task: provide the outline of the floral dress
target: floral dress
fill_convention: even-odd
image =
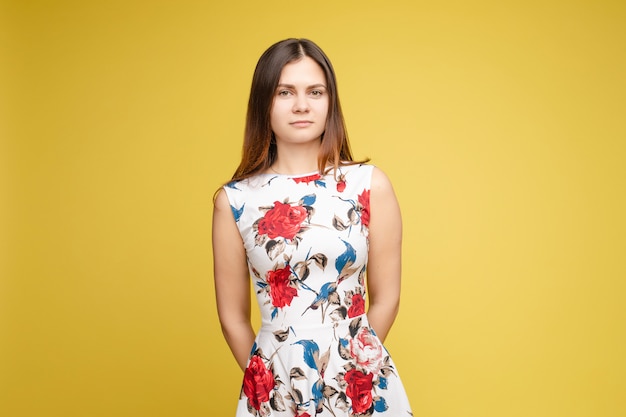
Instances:
[[[334,177],[332,170],[324,176],[314,173],[297,176],[262,174],[224,186],[246,250],[249,268],[261,313],[262,325],[255,339],[244,375],[236,416],[340,417],[355,416],[411,416],[410,406],[393,361],[368,323],[365,310],[370,187],[373,165],[342,165]]]

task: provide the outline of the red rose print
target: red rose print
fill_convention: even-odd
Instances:
[[[346,373],[344,378],[347,384],[346,395],[351,399],[352,409],[354,414],[363,414],[371,407],[373,399],[372,396],[372,384],[373,374],[365,374],[359,370],[351,369]]]
[[[301,183],[303,182],[307,184],[313,181],[319,180],[321,177],[319,173],[311,175],[302,177],[292,178],[296,183]]]
[[[267,272],[267,276],[266,280],[270,288],[270,296],[273,306],[281,308],[290,305],[293,297],[297,296],[297,289],[291,286],[290,285],[291,270],[289,266],[288,267]]]
[[[372,333],[368,327],[361,327],[355,337],[350,340],[350,353],[355,358],[357,365],[358,365],[372,374],[377,374],[381,369],[383,361],[383,348],[381,343],[377,337]]]
[[[261,357],[255,354],[250,360],[244,374],[243,387],[243,391],[248,399],[249,404],[257,410],[260,409],[261,403],[269,401],[269,394],[273,389],[275,384],[274,377],[271,371],[267,369]]]
[[[289,239],[293,239],[296,234],[300,230],[302,221],[307,217],[307,210],[301,206],[294,206],[276,201],[273,208],[268,211],[258,224],[258,230],[259,234],[264,234],[273,239],[279,236]]]
[[[342,192],[344,191],[346,187],[346,183],[345,180],[340,180],[342,181],[337,182],[336,188],[338,192]]]
[[[358,197],[358,202],[361,207],[360,214],[361,212],[361,222],[363,226],[368,227],[370,219],[370,190],[364,190]]]
[[[361,294],[354,294],[352,297],[352,303],[348,310],[348,317],[351,318],[364,314],[365,310],[365,300]]]

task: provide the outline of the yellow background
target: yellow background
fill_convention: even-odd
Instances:
[[[405,237],[402,309],[387,343],[406,386],[416,417],[616,417],[626,415],[626,200],[626,3],[619,1],[275,1],[4,1],[0,4],[0,107],[2,214],[2,278],[0,286],[0,415],[10,417],[231,416],[238,396],[241,375],[222,338],[215,311],[210,242],[211,196],[218,185],[229,178],[238,161],[249,85],[256,60],[271,43],[287,37],[309,37],[319,44],[333,60],[355,156],[368,156],[392,178],[403,209]]]

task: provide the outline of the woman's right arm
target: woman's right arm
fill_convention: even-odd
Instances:
[[[244,370],[254,341],[255,335],[251,325],[250,314],[251,303],[249,270],[247,265],[245,249],[233,216],[228,199],[224,190],[220,190],[216,198],[213,215],[212,238],[215,288],[218,313],[221,326],[225,339],[241,369]]]

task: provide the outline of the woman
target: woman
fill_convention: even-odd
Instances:
[[[401,221],[399,207],[390,182],[383,172],[373,166],[353,161],[340,108],[334,71],[327,57],[317,45],[307,39],[288,39],[272,45],[261,57],[254,72],[248,108],[242,160],[231,181],[216,194],[213,224],[214,268],[218,313],[225,338],[245,376],[236,416],[369,416],[380,413],[384,416],[411,416],[409,403],[393,362],[381,342],[387,335],[398,311],[400,287]],[[256,336],[250,322],[250,276],[253,283],[262,318],[261,328]],[[367,315],[365,311],[366,285],[370,297]]]

